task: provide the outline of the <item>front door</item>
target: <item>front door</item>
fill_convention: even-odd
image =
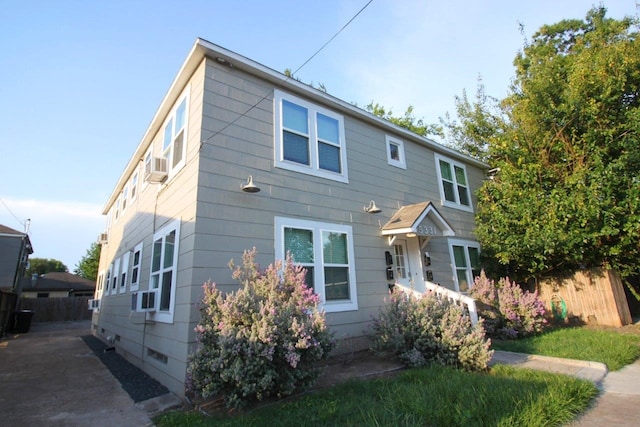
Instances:
[[[411,278],[412,274],[410,259],[408,255],[407,240],[396,239],[393,246],[394,252],[394,273],[396,282],[408,288],[412,288]]]

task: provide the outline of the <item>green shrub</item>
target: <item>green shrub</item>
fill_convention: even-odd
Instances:
[[[235,269],[233,277],[241,282],[241,288],[235,292],[222,293],[213,282],[204,284],[204,297],[200,307],[201,321],[195,329],[200,349],[190,357],[187,373],[187,392],[206,398],[214,396],[223,396],[228,407],[238,407],[250,402],[272,396],[281,397],[292,394],[294,390],[312,385],[321,372],[320,361],[327,358],[334,344],[333,338],[326,325],[324,314],[318,310],[318,297],[304,283],[305,271],[301,266],[295,266],[289,254],[284,264],[279,261],[260,272],[254,260],[256,248],[243,254],[243,266]],[[234,268],[232,261],[229,267]]]
[[[373,331],[372,337],[374,350],[391,352],[410,367],[422,366],[433,362],[470,371],[486,370],[493,353],[490,349],[490,341],[485,338],[485,333],[481,322],[474,326],[460,307],[430,292],[419,297],[412,294],[406,294],[399,290],[394,290],[390,295],[388,303],[380,310],[379,316],[373,319],[372,327]]]
[[[483,270],[475,280],[474,285],[468,294],[478,301],[479,314],[485,321],[485,328],[488,335],[499,338],[514,339],[533,335],[542,331],[546,323],[544,303],[538,298],[537,292],[524,291],[520,286],[506,278],[502,278],[497,282],[488,278]]]

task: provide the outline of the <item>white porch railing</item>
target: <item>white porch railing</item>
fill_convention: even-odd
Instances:
[[[457,304],[465,306],[469,314],[472,324],[476,325],[478,321],[478,314],[475,299],[461,293],[449,289],[437,284],[431,282],[425,281],[425,286],[427,290],[434,292],[439,296],[443,296]],[[403,291],[421,297],[422,293],[410,288],[397,284],[395,285]]]

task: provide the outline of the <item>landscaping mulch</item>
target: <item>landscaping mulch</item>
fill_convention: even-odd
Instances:
[[[129,362],[110,348],[97,338],[91,335],[87,335],[81,337],[85,344],[89,347],[120,383],[122,387],[129,395],[135,403],[137,403],[169,393],[167,388],[138,368]]]

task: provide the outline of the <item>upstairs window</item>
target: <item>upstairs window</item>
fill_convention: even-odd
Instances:
[[[285,260],[287,252],[291,254],[295,263],[303,266],[306,270],[305,282],[308,287],[312,288],[319,297],[325,311],[330,312],[357,310],[357,302],[352,230],[349,226],[277,217],[275,221],[276,231],[276,258]]]
[[[275,163],[277,167],[342,182],[348,182],[343,117],[326,109],[280,91],[276,90],[274,94],[275,128]]]
[[[440,156],[436,154],[435,156],[437,173],[440,184],[440,192],[443,205],[473,212],[471,202],[470,192],[465,165],[455,161]]]
[[[132,291],[137,291],[139,288],[140,266],[141,262],[143,243],[141,242],[134,248],[132,258],[132,263],[130,289]]]
[[[117,197],[115,207],[114,214],[114,223],[118,221],[120,212],[120,196]]]
[[[126,209],[129,195],[129,190],[128,185],[126,185],[123,190],[122,197],[122,213],[124,213]]]
[[[132,174],[131,185],[131,193],[130,197],[131,201],[134,201],[136,197],[137,193],[138,179],[138,171],[135,171],[133,175]]]
[[[388,164],[399,168],[406,169],[406,164],[403,141],[393,137],[387,135],[386,138],[387,156]]]
[[[169,115],[163,129],[163,151],[162,155],[167,159],[169,174],[177,172],[185,163],[186,142],[187,110],[187,98],[185,95],[176,105],[176,106]]]
[[[126,292],[127,278],[128,270],[129,266],[130,252],[127,252],[122,256],[120,278],[120,287],[119,292],[121,293]]]

